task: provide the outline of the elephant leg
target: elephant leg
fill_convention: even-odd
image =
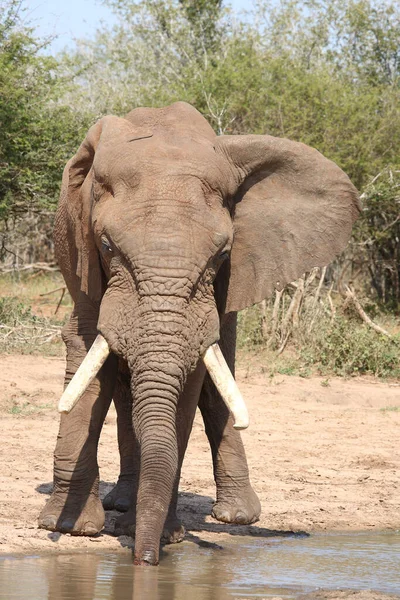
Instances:
[[[54,456],[54,491],[39,516],[39,527],[50,530],[79,535],[93,535],[100,531],[104,524],[104,511],[98,494],[99,484],[99,473],[97,461],[97,448],[101,429],[111,401],[117,368],[116,356],[111,355],[105,363],[99,373],[70,413],[61,415],[59,431]],[[86,337],[76,334],[71,336],[71,329],[77,330],[76,321],[73,316],[62,334],[67,344],[67,365],[65,381],[69,382],[81,363],[95,337]]]
[[[165,543],[177,543],[183,540],[185,535],[185,529],[177,515],[177,508],[179,484],[181,469],[197,406],[201,389],[203,384],[205,373],[205,369],[204,364],[200,361],[196,369],[188,378],[183,392],[179,400],[177,408],[176,420],[179,462],[177,475],[168,512],[164,526],[161,540]],[[132,505],[128,512],[118,518],[115,524],[115,535],[129,535],[133,538],[135,534],[136,516],[136,506]]]
[[[203,418],[206,432],[211,448],[216,489],[216,502],[213,508],[212,515],[218,520],[229,523],[247,524],[255,522],[259,517],[261,510],[260,502],[250,483],[249,474],[245,452],[239,431],[233,429],[233,419],[207,373],[200,397],[199,405]],[[234,374],[236,335],[236,313],[230,313],[223,320],[221,330],[220,347],[230,368]]]
[[[103,499],[103,506],[105,510],[117,510],[121,512],[127,512],[131,506],[135,509],[140,467],[140,451],[134,430],[132,424],[132,399],[129,380],[130,376],[126,365],[122,365],[120,360],[120,367],[113,398],[117,413],[117,422],[118,442],[120,458],[120,472],[117,484],[114,487]]]

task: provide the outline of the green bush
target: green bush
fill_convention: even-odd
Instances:
[[[265,306],[256,305],[239,313],[237,346],[239,350],[255,355],[258,363],[264,371],[263,364],[270,374],[274,372],[304,376],[317,372],[324,375],[333,374],[343,376],[367,374],[387,378],[400,378],[400,334],[393,333],[391,338],[378,333],[366,325],[352,305],[346,305],[345,301],[338,301],[334,314],[328,309],[325,298],[312,310],[312,295],[303,299],[298,318],[298,325],[291,328],[287,344],[283,343],[288,330],[284,330],[284,322],[292,292],[285,291],[285,308],[280,307],[274,339],[271,335],[271,318],[273,301],[268,301]],[[364,304],[364,308],[368,309],[368,314],[390,331],[398,329],[395,319],[379,311],[377,304]]]
[[[30,354],[43,353],[44,350],[47,355],[57,354],[63,353],[60,336],[61,326],[60,322],[53,322],[47,318],[35,316],[28,306],[15,297],[0,297],[0,352]]]
[[[368,281],[380,303],[395,312],[399,313],[400,298],[400,170],[388,167],[374,177],[373,181],[365,188],[363,195],[363,203],[364,209],[361,217],[357,223],[353,235],[352,246],[354,259],[364,266],[364,270],[369,272]],[[371,291],[367,289],[367,294]]]
[[[32,316],[31,308],[22,303],[18,298],[12,297],[0,297],[0,326],[7,327],[15,327],[22,322],[34,322],[38,320],[33,314]]]
[[[262,319],[261,312],[258,305],[242,311],[238,314],[238,328],[237,345],[239,349],[247,348],[263,345],[264,343],[264,339],[262,333]]]
[[[361,322],[338,315],[332,322],[319,323],[310,337],[309,343],[300,349],[300,360],[307,364],[316,366],[322,373],[331,372],[340,375],[370,374],[381,377],[400,377],[400,335],[396,336],[392,339],[377,333]]]

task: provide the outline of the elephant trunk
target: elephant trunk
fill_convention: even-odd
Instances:
[[[133,424],[140,448],[140,475],[136,509],[135,564],[149,564],[153,565],[158,563],[160,539],[177,478],[179,466],[179,458],[176,419],[178,400],[184,386],[190,367],[188,341],[176,335],[176,328],[182,316],[175,314],[168,326],[163,320],[161,326],[157,328],[158,321],[152,314],[153,328],[145,331],[140,346],[132,349],[132,356],[128,356],[128,363],[131,373],[131,387],[133,399]]]
[[[134,564],[147,564],[154,565],[158,564],[160,539],[171,500],[179,466],[178,446],[175,421],[176,417],[177,393],[160,389],[160,382],[156,380],[148,380],[147,385],[153,385],[157,392],[143,401],[139,391],[139,402],[135,403],[133,410],[133,418],[135,431],[138,438],[140,449],[140,474],[136,510],[136,524]]]

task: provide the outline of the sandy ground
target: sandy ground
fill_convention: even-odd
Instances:
[[[214,496],[211,460],[201,416],[197,414],[184,465],[181,483],[180,513],[191,535],[209,541],[221,540],[228,535],[271,536],[275,531],[301,531],[395,529],[400,528],[400,384],[363,379],[331,379],[257,375],[239,369],[238,379],[251,414],[251,426],[243,434],[254,487],[263,503],[261,520],[252,526],[231,526],[218,523],[209,516]],[[65,551],[90,548],[115,550],[132,543],[129,538],[111,536],[115,513],[108,513],[105,532],[96,538],[81,538],[50,533],[36,528],[36,518],[51,489],[52,457],[58,426],[57,401],[62,387],[64,359],[27,356],[0,356],[0,416],[3,443],[0,450],[0,553],[24,553],[34,551]],[[101,435],[99,454],[103,495],[110,490],[118,475],[115,410],[111,408]]]

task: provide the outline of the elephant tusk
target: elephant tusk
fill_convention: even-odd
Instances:
[[[95,377],[106,360],[110,353],[109,345],[103,336],[99,334],[88,352],[86,356],[61,396],[58,406],[58,412],[69,413],[78,401]]]
[[[229,368],[218,345],[214,344],[208,348],[203,357],[205,365],[214,383],[222,398],[234,417],[234,429],[244,429],[248,427],[249,421],[248,412],[241,394]],[[110,353],[108,344],[104,337],[99,334],[80,366],[61,396],[58,407],[59,412],[69,413],[94,379]]]
[[[240,391],[218,344],[212,344],[207,350],[203,356],[203,361],[211,378],[215,385],[223,400],[232,414],[234,419],[234,428],[239,430],[247,428],[249,424],[249,418],[247,408]]]

